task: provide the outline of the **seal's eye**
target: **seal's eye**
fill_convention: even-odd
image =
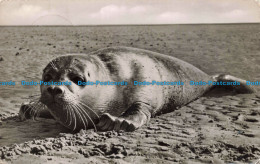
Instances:
[[[43,78],[44,79],[42,80],[47,82],[51,80],[52,78],[50,74],[46,74]]]
[[[71,78],[71,81],[76,84],[78,85],[80,81],[81,82],[85,82],[85,79],[83,77],[79,76],[75,76]]]

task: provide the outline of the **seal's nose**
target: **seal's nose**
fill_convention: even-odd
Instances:
[[[47,88],[47,91],[52,95],[56,95],[63,94],[63,89],[59,87],[55,86],[53,86],[55,87],[51,86]]]

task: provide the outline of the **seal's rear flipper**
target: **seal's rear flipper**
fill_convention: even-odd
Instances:
[[[253,93],[257,91],[252,87],[255,87],[251,85],[247,85],[246,80],[245,80],[229,75],[224,74],[220,74],[218,75],[213,76],[213,79],[218,82],[239,82],[236,84],[240,84],[238,85],[221,85],[221,87],[230,88],[231,88],[236,91],[234,92],[241,93],[245,93],[243,94],[249,93]]]

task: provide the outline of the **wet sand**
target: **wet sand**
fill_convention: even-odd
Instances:
[[[16,117],[21,103],[27,100],[30,95],[40,95],[39,86],[21,86],[20,81],[37,81],[41,79],[42,70],[50,60],[60,55],[68,53],[87,53],[102,48],[112,46],[125,46],[141,48],[177,57],[194,65],[209,74],[226,73],[252,81],[260,81],[260,24],[249,24],[247,25],[180,25],[158,26],[109,26],[87,27],[0,27],[0,81],[16,81],[16,86],[0,86],[0,158],[0,162],[17,163],[87,163],[91,162],[104,163],[196,163],[221,163],[234,162],[238,163],[253,162],[260,158],[260,89],[257,85],[258,92],[254,94],[242,94],[234,95],[223,90],[210,93],[187,105],[171,113],[165,114],[152,119],[149,124],[132,133],[114,132],[97,133],[92,130],[82,131],[76,134],[72,134],[53,120],[43,119],[20,122]]]

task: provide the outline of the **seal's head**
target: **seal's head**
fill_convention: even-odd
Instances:
[[[56,120],[62,124],[70,129],[75,130],[82,129],[95,128],[95,124],[99,121],[99,117],[100,111],[93,110],[93,108],[97,103],[98,97],[100,93],[98,87],[90,87],[86,85],[80,85],[81,82],[84,82],[97,79],[98,74],[95,73],[98,68],[98,64],[93,64],[93,59],[91,59],[81,55],[68,55],[66,56],[62,56],[55,59],[48,64],[43,71],[42,80],[45,84],[41,86],[41,96],[40,101],[47,106],[50,112]]]

